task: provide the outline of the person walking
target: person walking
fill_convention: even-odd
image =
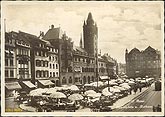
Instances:
[[[135,86],[134,89],[134,94],[136,94],[137,90],[137,86]]]
[[[142,87],[140,83],[139,87],[140,93],[142,91]]]
[[[129,91],[130,94],[132,94],[132,88],[130,88]]]

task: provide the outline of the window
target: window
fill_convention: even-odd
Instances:
[[[58,69],[58,64],[56,64],[56,69]]]
[[[62,84],[66,84],[66,79],[67,78],[63,77],[62,82]]]
[[[51,64],[50,63],[50,68],[52,68]]]
[[[39,52],[37,50],[36,52],[36,56],[39,56]]]
[[[43,61],[41,61],[41,67],[43,67]]]
[[[21,49],[18,49],[18,54],[21,54]]]
[[[58,72],[56,72],[56,77],[58,77]]]
[[[79,82],[79,78],[75,78],[75,82]]]
[[[43,52],[41,50],[41,56],[43,56]]]
[[[51,61],[51,56],[49,56],[49,61]]]
[[[14,77],[14,71],[12,70],[10,70],[10,77]]]
[[[41,77],[43,77],[43,71],[41,71]]]
[[[53,63],[53,68],[54,70],[55,66]]]
[[[8,70],[5,70],[5,77],[9,77]]]
[[[45,67],[48,67],[48,63],[49,62],[45,61]]]
[[[53,72],[53,77],[55,77],[55,72]]]
[[[70,75],[69,79],[69,83],[72,83],[72,77]]]
[[[52,77],[52,72],[50,72],[50,77]]]
[[[40,77],[40,72],[38,71],[36,71],[36,76],[37,78]]]
[[[5,59],[5,66],[8,66],[8,59]]]
[[[47,53],[45,51],[45,57],[47,57]]]

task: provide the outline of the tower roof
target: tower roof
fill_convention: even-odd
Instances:
[[[88,19],[92,19],[93,20],[92,14],[93,13],[89,12],[87,20]]]
[[[93,13],[89,12],[87,20],[87,24],[94,24],[94,20],[93,19],[92,14]]]

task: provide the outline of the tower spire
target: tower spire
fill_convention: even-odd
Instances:
[[[94,22],[93,17],[92,18],[92,14],[93,13],[89,12],[87,20],[87,24],[92,24],[93,26]]]

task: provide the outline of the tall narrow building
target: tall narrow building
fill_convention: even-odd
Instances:
[[[83,30],[84,44],[84,49],[89,53],[87,54],[92,55],[94,56],[97,52],[97,47],[98,33],[98,29],[96,23],[94,21],[91,12],[90,14],[89,12],[88,17],[86,21],[84,21]]]

